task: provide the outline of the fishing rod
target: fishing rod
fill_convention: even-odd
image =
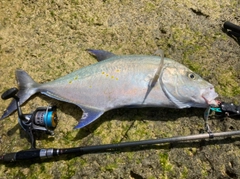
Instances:
[[[172,143],[184,141],[187,141],[203,139],[210,139],[218,137],[227,137],[231,136],[240,135],[240,130],[238,131],[223,132],[215,133],[211,133],[199,134],[195,135],[181,136],[166,138],[147,140],[129,142],[125,142],[114,144],[97,145],[91,146],[80,147],[70,148],[57,149],[53,148],[45,149],[36,149],[25,150],[17,152],[4,154],[5,155],[0,156],[0,161],[7,162],[12,162],[26,160],[31,160],[35,159],[48,158],[69,154],[81,155],[85,154],[94,153],[105,152],[109,152],[114,151],[118,149],[133,147],[140,147],[159,144],[168,143]]]
[[[19,103],[19,99],[16,95],[19,89],[15,88],[11,88],[3,93],[1,97],[5,100],[11,98],[13,98],[16,102],[17,109],[19,118],[18,121],[20,125],[29,136],[30,138],[31,148],[28,150],[24,150],[16,152],[3,154],[0,158],[0,162],[12,162],[16,161],[29,160],[53,157],[70,154],[80,155],[92,153],[107,152],[114,151],[118,149],[133,147],[140,147],[159,144],[168,143],[175,143],[184,141],[188,141],[204,139],[211,139],[221,137],[226,137],[240,135],[240,130],[236,131],[223,132],[213,133],[207,124],[206,133],[196,135],[180,136],[165,138],[146,140],[127,142],[112,144],[97,145],[80,147],[68,148],[64,148],[60,149],[52,148],[45,149],[45,148],[40,149],[36,148],[35,136],[36,132],[44,132],[50,135],[53,135],[53,131],[57,124],[58,120],[56,112],[56,107],[40,107],[36,109],[33,113],[27,114],[23,114]],[[218,107],[210,107],[206,109],[204,117],[206,125],[211,111],[215,111],[215,112],[224,116],[231,116],[240,115],[240,106],[237,106],[232,103],[226,103],[222,102]]]

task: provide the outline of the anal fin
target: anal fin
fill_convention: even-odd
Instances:
[[[41,93],[50,97],[58,100],[63,101],[74,104],[80,107],[83,111],[83,113],[81,118],[77,126],[74,127],[74,129],[77,129],[82,128],[86,126],[94,121],[100,117],[105,111],[100,109],[83,106],[83,105],[75,103],[74,101],[71,101],[67,99],[52,92],[48,91],[43,91],[45,92],[41,92]]]
[[[82,128],[86,126],[94,121],[100,117],[105,111],[103,111],[98,109],[92,108],[87,107],[79,106],[83,111],[83,113],[82,117],[79,122],[78,125],[73,128],[76,129]]]

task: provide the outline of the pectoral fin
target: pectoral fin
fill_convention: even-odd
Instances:
[[[77,129],[82,128],[86,126],[94,121],[100,117],[104,112],[104,111],[98,109],[80,106],[79,106],[83,111],[82,117],[79,122],[77,126],[74,127],[74,129]]]
[[[149,94],[153,88],[156,84],[161,74],[164,64],[164,53],[163,51],[159,49],[159,50],[155,52],[155,54],[160,56],[161,58],[161,60],[157,69],[157,70],[154,75],[152,79],[150,79],[148,86],[148,88],[146,94],[142,103],[144,103]]]
[[[161,58],[161,60],[158,67],[156,72],[152,80],[150,81],[149,85],[152,89],[154,87],[156,83],[160,76],[162,69],[164,65],[164,54],[163,50],[160,50],[160,49],[156,51],[155,54],[160,56]]]

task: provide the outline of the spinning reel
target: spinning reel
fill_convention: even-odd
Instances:
[[[19,99],[16,95],[19,89],[15,88],[10,88],[2,94],[1,98],[4,100],[11,98],[13,98],[16,102],[17,109],[18,115],[18,121],[20,125],[24,130],[26,132],[27,132],[30,138],[31,146],[32,149],[36,148],[36,144],[35,133],[37,131],[42,131],[49,135],[54,135],[53,131],[57,125],[58,120],[56,112],[56,108],[55,106],[51,107],[38,107],[33,113],[27,114],[23,114],[21,109],[20,106]]]

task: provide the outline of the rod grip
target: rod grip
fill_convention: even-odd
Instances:
[[[5,154],[0,157],[0,160],[6,162],[12,162],[20,160],[28,160],[40,158],[40,149],[30,149],[32,150],[18,151],[20,152],[9,153]]]
[[[228,21],[226,21],[223,26],[225,29],[228,29],[238,33],[240,33],[240,26],[238,26]]]

